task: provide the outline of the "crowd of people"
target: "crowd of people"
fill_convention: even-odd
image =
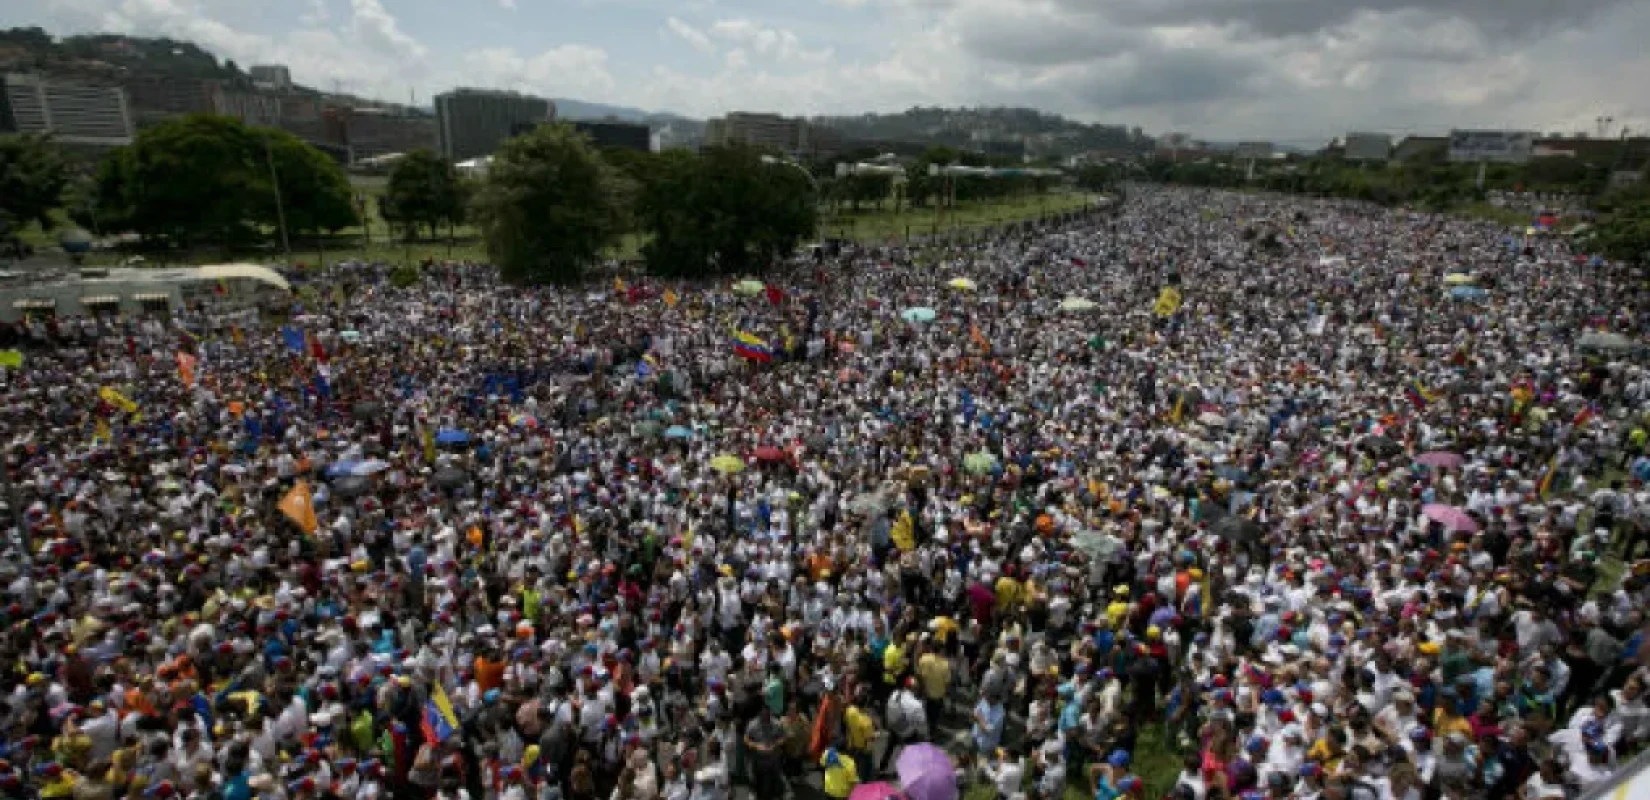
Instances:
[[[0,616],[0,797],[718,800],[848,795],[886,780],[915,800],[1170,796],[1187,800],[1570,798],[1603,783],[1650,739],[1644,642],[1647,572],[1635,561],[1650,525],[1644,280],[1626,267],[1573,255],[1564,240],[1516,236],[1487,223],[1331,201],[1139,187],[1112,212],[969,244],[800,258],[750,282],[662,283],[631,275],[576,289],[507,287],[484,265],[430,265],[415,286],[396,286],[382,267],[349,263],[314,273],[283,321],[193,307],[164,318],[34,322],[21,366],[3,369],[7,507]],[[948,752],[955,779],[911,781],[901,756],[928,742]]]

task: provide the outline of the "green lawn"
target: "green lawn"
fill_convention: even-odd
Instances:
[[[1461,207],[1457,212],[1466,216],[1520,228],[1530,225],[1534,215],[1530,211],[1509,209],[1497,207],[1487,203],[1479,203]]]
[[[1081,193],[1053,192],[1042,195],[1017,196],[994,202],[967,203],[938,214],[933,208],[892,210],[869,209],[858,212],[847,211],[836,215],[825,213],[821,215],[821,235],[874,243],[903,239],[908,234],[914,237],[940,232],[983,228],[1036,218],[1042,215],[1077,210],[1093,203],[1093,196]]]

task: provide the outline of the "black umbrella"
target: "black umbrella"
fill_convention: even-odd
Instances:
[[[369,477],[356,475],[346,475],[339,478],[332,483],[332,492],[341,498],[349,498],[363,495],[370,487]]]
[[[1403,452],[1403,447],[1399,444],[1386,436],[1373,436],[1363,440],[1361,444],[1362,448],[1379,458],[1386,458],[1394,456]]]
[[[436,472],[432,481],[439,487],[446,489],[455,489],[465,484],[469,480],[469,476],[464,470],[454,467],[446,467]]]
[[[1262,534],[1262,529],[1259,524],[1247,518],[1235,515],[1225,515],[1211,525],[1210,530],[1217,535],[1237,543],[1247,543],[1259,539]]]

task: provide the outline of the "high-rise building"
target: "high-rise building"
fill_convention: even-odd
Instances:
[[[0,130],[21,133],[50,134],[55,140],[68,145],[117,146],[130,144],[134,127],[125,92],[120,88],[23,73],[6,73],[3,79],[4,104],[0,104]]]
[[[292,82],[289,69],[283,65],[256,65],[249,68],[248,73],[253,82],[261,87],[279,91],[284,91],[291,88]]]
[[[461,88],[435,96],[438,140],[441,154],[450,161],[457,162],[490,155],[522,125],[553,120],[555,115],[555,105],[546,99],[508,91]]]

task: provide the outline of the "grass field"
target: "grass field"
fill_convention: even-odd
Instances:
[[[937,216],[932,209],[872,210],[821,217],[818,237],[839,237],[867,243],[884,243],[900,240],[908,233],[913,237],[927,236],[937,230],[943,232],[991,227],[1078,209],[1092,203],[1092,196],[1074,193],[1052,193],[1040,196],[1021,196],[997,202],[965,204]],[[295,237],[292,241],[292,260],[306,264],[334,263],[340,260],[357,259],[390,263],[416,263],[426,260],[485,260],[486,254],[478,232],[473,226],[460,226],[433,239],[405,242],[391,236],[390,227],[378,216],[376,198],[382,191],[382,182],[369,179],[352,181],[355,190],[370,200],[363,204],[368,214],[362,226],[354,226],[325,237]],[[274,261],[282,256],[277,242],[244,251],[226,253],[218,248],[204,248],[187,253],[146,254],[147,264],[160,265],[219,263],[227,260]],[[33,224],[24,230],[23,239],[41,250],[55,248],[58,233],[69,224],[64,220],[57,231],[44,231]],[[638,257],[646,237],[629,233],[609,255],[625,259]],[[117,265],[130,255],[111,250],[94,252],[85,259],[89,266]]]

